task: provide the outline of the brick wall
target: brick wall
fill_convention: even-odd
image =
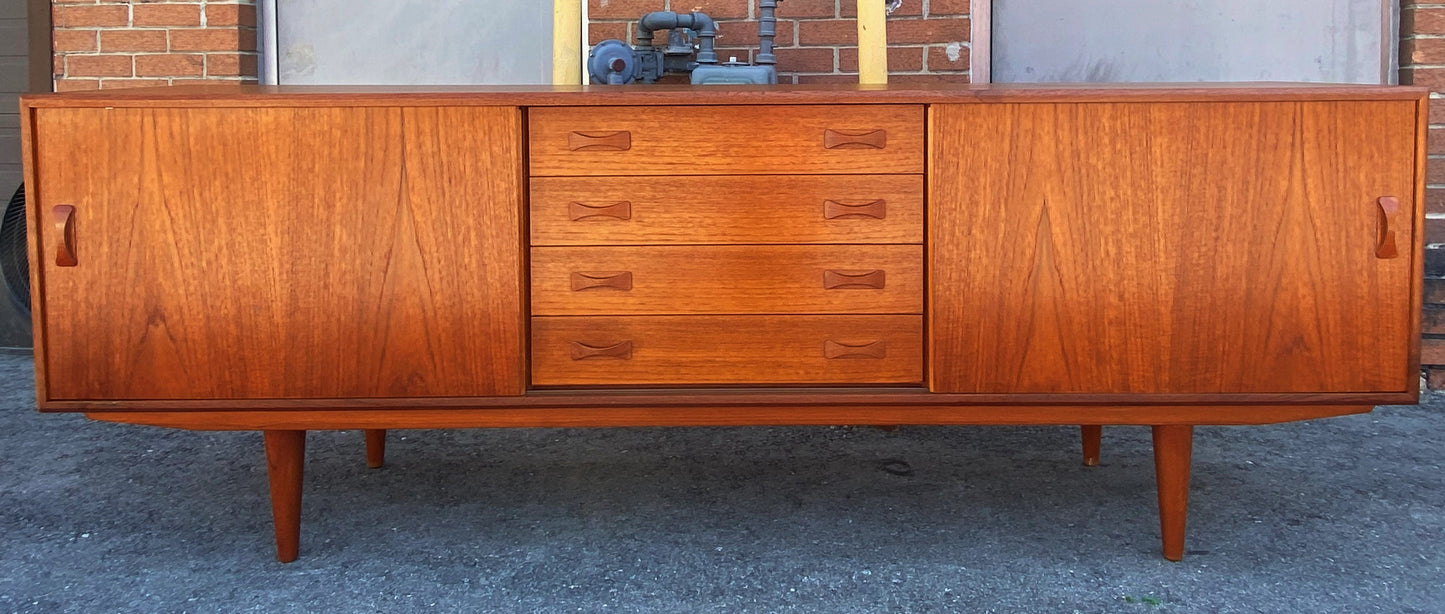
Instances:
[[[1425,266],[1426,282],[1424,314],[1422,321],[1422,358],[1430,387],[1434,389],[1445,389],[1445,3],[1402,2],[1401,22],[1400,83],[1426,86],[1433,90],[1429,123],[1426,205],[1427,215],[1425,232],[1427,245]]]
[[[969,0],[905,0],[887,19],[889,83],[940,81],[967,82],[969,78],[970,42]],[[856,0],[783,0],[776,11],[778,26],[776,54],[781,83],[857,82]],[[631,43],[636,19],[651,11],[705,12],[720,24],[717,44],[722,61],[734,55],[741,61],[750,61],[757,45],[756,0],[588,0],[590,45],[612,37]]]
[[[54,79],[57,91],[182,84],[204,81],[256,81],[257,70],[255,0],[52,0],[53,22]]]

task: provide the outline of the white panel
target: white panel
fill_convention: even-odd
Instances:
[[[384,84],[409,85],[442,84],[546,84],[551,80],[551,3],[513,0],[281,0],[277,3],[276,28],[280,84],[324,84],[347,85]]]
[[[1394,35],[1390,12],[1380,0],[1041,0],[993,0],[993,77],[995,82],[1190,81],[1290,81],[1380,83],[1385,76]]]
[[[27,16],[27,0],[0,0],[0,19],[19,19],[24,20]],[[8,203],[9,194],[5,194],[4,198]]]

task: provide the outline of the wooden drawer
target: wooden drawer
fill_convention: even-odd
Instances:
[[[609,385],[842,384],[917,384],[923,380],[922,316],[756,316],[540,317],[532,319],[533,385],[540,386]]]
[[[703,244],[710,243],[923,243],[923,177],[918,175],[768,176],[683,176],[662,181],[623,177],[548,177],[531,181],[531,243],[535,245]]]
[[[922,314],[923,296],[923,247],[918,245],[851,245],[793,246],[536,247],[531,250],[532,314],[539,315],[589,315],[803,313],[819,314],[840,313]]]
[[[922,173],[924,164],[924,113],[922,105],[822,105],[816,106],[551,107],[529,109],[530,173],[535,176],[666,175],[805,174],[859,174]],[[674,182],[670,185],[681,192],[691,190],[685,183]]]

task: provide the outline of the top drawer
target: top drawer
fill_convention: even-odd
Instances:
[[[924,161],[924,111],[922,105],[833,105],[781,106],[587,107],[546,107],[529,109],[530,174],[536,176],[635,175],[842,174],[923,173]]]

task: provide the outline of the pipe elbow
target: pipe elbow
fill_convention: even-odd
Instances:
[[[672,29],[678,26],[678,18],[680,17],[677,13],[669,11],[658,11],[645,14],[638,22],[637,27],[639,33],[650,33],[657,30]]]
[[[706,13],[694,12],[690,14],[692,21],[691,29],[698,32],[699,36],[715,36],[717,31],[715,22]]]

